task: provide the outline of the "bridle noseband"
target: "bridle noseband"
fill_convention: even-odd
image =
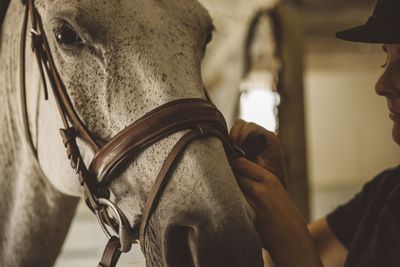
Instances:
[[[151,111],[119,133],[105,145],[101,147],[92,136],[79,117],[57,72],[43,27],[40,15],[34,5],[34,0],[22,0],[26,7],[20,41],[20,77],[22,110],[27,139],[36,157],[37,153],[32,140],[27,111],[25,77],[25,52],[26,32],[29,16],[32,26],[30,33],[32,40],[32,48],[37,60],[44,89],[45,100],[48,96],[45,74],[47,75],[64,127],[60,132],[64,144],[72,167],[78,175],[80,183],[84,189],[84,194],[87,205],[97,216],[104,231],[109,238],[108,242],[99,265],[103,267],[115,266],[121,253],[129,251],[133,242],[139,239],[143,253],[145,249],[145,234],[150,218],[165,187],[168,182],[171,172],[179,157],[185,149],[193,140],[212,136],[220,139],[229,157],[244,156],[229,143],[227,127],[223,116],[211,102],[203,99],[181,99],[167,103]],[[114,172],[119,166],[156,142],[172,134],[184,130],[188,131],[175,145],[165,160],[157,176],[145,205],[141,222],[136,223],[132,228],[123,213],[114,203],[109,200],[110,194],[108,187]],[[96,153],[88,169],[83,161],[79,148],[76,142],[76,137],[83,138]],[[113,228],[118,235],[114,236],[110,234],[107,227]],[[110,217],[108,210],[112,211],[117,219],[117,223]]]

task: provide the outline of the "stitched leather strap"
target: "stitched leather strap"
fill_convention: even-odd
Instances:
[[[225,121],[222,114],[216,108],[213,104],[208,101],[201,99],[182,99],[167,103],[148,113],[121,132],[108,143],[95,155],[89,168],[89,172],[92,180],[100,182],[102,187],[108,186],[110,174],[125,160],[134,156],[139,152],[161,139],[174,133],[186,129],[192,129],[197,124],[203,122],[210,123],[214,125],[227,135],[227,130]]]

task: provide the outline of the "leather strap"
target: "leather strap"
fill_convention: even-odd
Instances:
[[[193,128],[197,124],[203,122],[210,123],[214,125],[227,135],[227,130],[225,121],[222,114],[216,108],[213,104],[208,101],[201,99],[182,99],[170,102],[148,113],[121,132],[108,143],[95,155],[89,168],[91,179],[101,183],[101,187],[108,186],[110,174],[123,162],[128,158],[131,158],[139,152],[163,138],[181,130]]]
[[[31,149],[37,158],[37,152],[34,146],[31,134],[27,110],[26,95],[26,90],[25,67],[25,47],[26,32],[28,20],[29,9],[26,6],[25,10],[23,22],[21,31],[20,42],[20,60],[19,64],[20,72],[20,85],[21,89],[20,91],[21,105],[23,117],[23,121],[25,130],[25,135]]]
[[[118,261],[121,254],[120,247],[121,246],[119,240],[116,236],[112,236],[109,240],[106,246],[101,259],[98,265],[98,267],[115,267]]]
[[[45,34],[40,16],[34,6],[33,0],[27,0],[25,9],[26,8],[20,42],[20,69],[21,91],[21,97],[23,104],[23,110],[24,122],[28,139],[31,140],[28,116],[26,109],[26,101],[25,96],[26,92],[25,79],[25,48],[28,13],[31,19],[32,29],[30,33],[32,37],[32,48],[37,60],[44,89],[45,98],[47,98],[47,89],[46,80],[44,77],[44,70],[45,70],[56,100],[61,118],[65,128],[69,128],[69,121],[70,121],[80,137],[86,141],[94,151],[98,151],[100,147],[79,117],[76,111],[73,107],[72,103],[56,69],[54,61],[52,57],[49,45]],[[36,150],[33,145],[33,141],[30,141],[31,146],[36,154]]]
[[[63,84],[60,79],[53,60],[51,54],[40,16],[34,6],[34,0],[27,0],[25,3],[25,11],[21,34],[20,45],[20,90],[22,106],[22,112],[26,135],[31,148],[37,158],[37,151],[33,143],[29,123],[29,119],[27,111],[26,95],[25,56],[26,31],[29,16],[31,20],[32,49],[36,57],[44,89],[45,100],[47,97],[47,91],[46,80],[44,76],[44,70],[46,73],[49,81],[56,101],[59,113],[65,129],[61,129],[60,133],[63,139],[71,165],[76,171],[79,176],[81,184],[84,188],[86,202],[92,211],[102,208],[96,204],[96,198],[100,195],[95,190],[95,186],[88,178],[88,173],[75,140],[78,135],[90,144],[94,151],[99,151],[99,146],[91,136],[74,109]],[[73,127],[70,127],[71,120]]]
[[[187,133],[178,141],[169,154],[164,162],[154,183],[153,184],[144,208],[140,229],[140,242],[143,253],[145,254],[145,235],[151,214],[155,209],[159,199],[163,191],[171,176],[171,172],[173,171],[174,167],[180,156],[190,142],[196,139],[213,136],[219,138],[223,142],[226,152],[233,157],[240,155],[232,150],[226,134],[219,129],[213,127],[209,124],[197,124],[195,129]]]

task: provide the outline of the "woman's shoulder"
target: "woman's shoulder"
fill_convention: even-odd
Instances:
[[[393,190],[398,190],[400,185],[400,165],[395,167],[389,168],[383,171],[377,175],[370,181],[363,186],[362,194],[367,202],[375,201],[382,202],[383,205],[386,199],[390,194]]]
[[[397,165],[399,166],[389,168],[384,170],[374,177],[371,181],[366,184],[365,184],[364,188],[373,187],[375,188],[380,186],[387,187],[385,186],[390,186],[394,184],[399,184],[400,182],[400,165]]]

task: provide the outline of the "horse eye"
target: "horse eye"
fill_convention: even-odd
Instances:
[[[213,36],[212,32],[209,32],[206,37],[205,44],[204,42],[203,48],[203,52],[205,52],[207,46],[211,41]]]
[[[210,43],[213,37],[213,35],[211,31],[210,33],[207,34],[209,35],[207,35],[205,44],[208,45],[206,44]]]
[[[59,45],[70,45],[82,43],[81,39],[77,33],[73,30],[71,26],[67,24],[64,24],[54,30],[55,37]]]

